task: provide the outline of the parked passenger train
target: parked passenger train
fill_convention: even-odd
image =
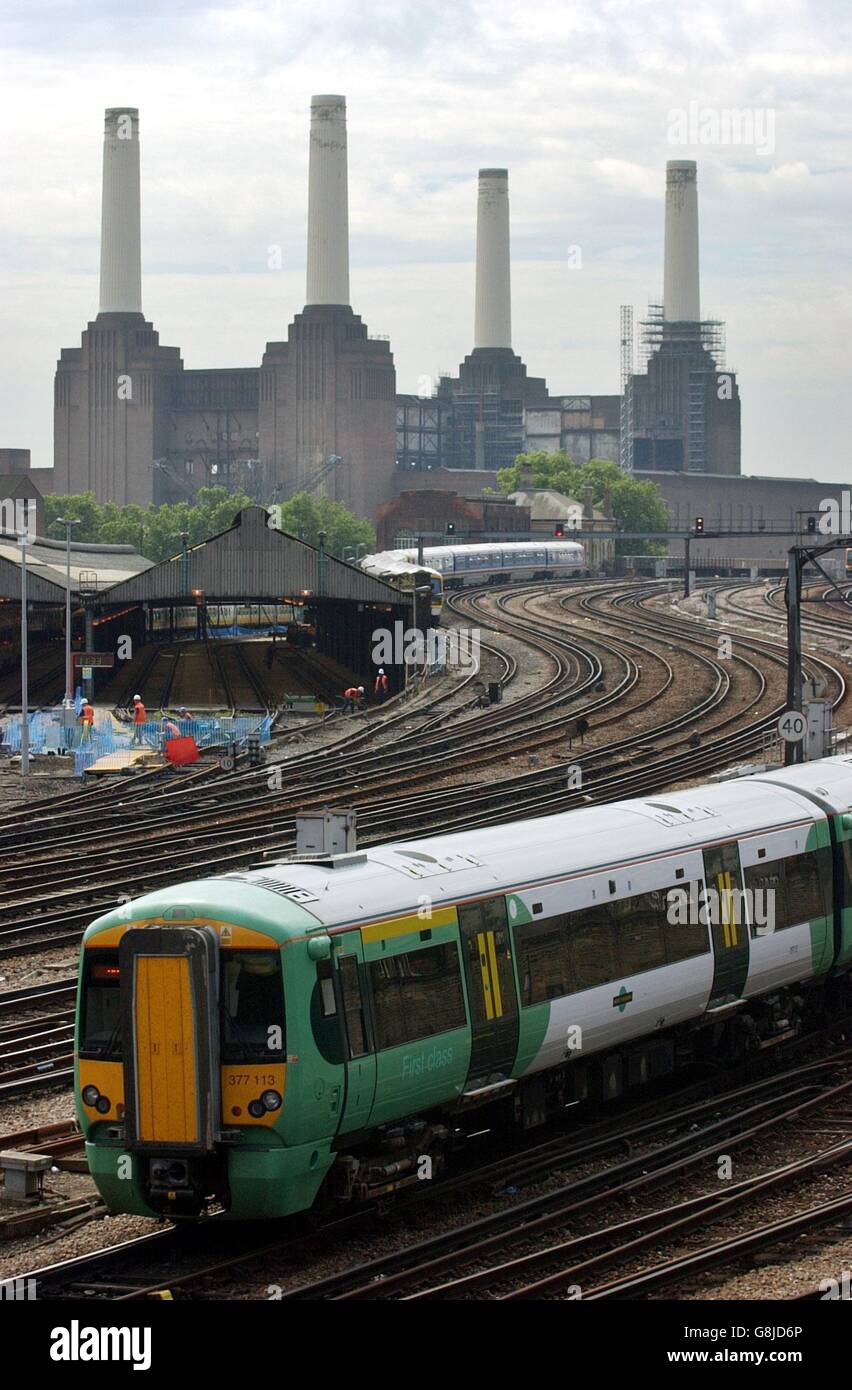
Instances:
[[[576,576],[587,573],[585,550],[580,543],[573,541],[532,539],[527,542],[482,543],[423,547],[421,566],[442,577],[444,590],[485,583],[504,583],[514,579],[531,579]],[[380,578],[418,566],[417,547],[377,553],[366,557],[360,562],[363,568]]]
[[[412,1182],[424,1154],[440,1165],[450,1135],[481,1127],[496,1111],[529,1128],[588,1096],[606,1100],[702,1058],[731,1063],[796,1033],[806,1021],[850,1011],[852,997],[852,757],[840,756],[773,773],[495,827],[385,845],[314,862],[281,862],[159,890],[105,914],[87,928],[82,948],[76,1036],[76,1098],[90,1170],[110,1212],[196,1216],[219,1205],[234,1219],[286,1215],[327,1199],[344,1200]]]

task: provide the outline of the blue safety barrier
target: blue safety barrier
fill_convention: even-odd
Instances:
[[[135,726],[129,722],[119,725],[105,711],[95,711],[95,724],[88,735],[76,717],[72,727],[63,724],[63,712],[60,708],[38,711],[28,717],[29,748],[32,755],[73,752],[75,760],[75,772],[80,776],[98,759],[110,754],[127,752],[140,745],[155,750],[163,748],[166,737],[165,720],[147,721],[141,725],[139,738],[134,738]],[[191,735],[200,749],[233,744],[242,747],[249,736],[259,737],[261,743],[269,743],[274,715],[254,716],[181,718],[166,716],[177,727],[181,736]],[[8,717],[0,721],[1,744],[13,753],[20,753],[21,741],[20,718]]]

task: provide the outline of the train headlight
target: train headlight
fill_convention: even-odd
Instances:
[[[260,1099],[266,1111],[276,1111],[281,1108],[282,1102],[282,1097],[276,1090],[265,1090],[262,1094]]]
[[[100,1095],[95,1104],[95,1107],[99,1113],[106,1114],[111,1110],[111,1101],[106,1096]]]
[[[96,1086],[89,1084],[83,1088],[82,1093],[83,1102],[90,1107],[96,1107],[100,1094]]]
[[[256,1099],[249,1102],[248,1107],[247,1106],[250,1115],[255,1118],[261,1118],[265,1113],[265,1108],[262,1101]]]

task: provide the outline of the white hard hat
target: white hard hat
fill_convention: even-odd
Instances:
[[[379,668],[378,674],[380,675],[384,675],[385,674],[384,669],[385,668]]]
[[[141,701],[141,696],[138,694],[134,694],[133,698],[134,702],[137,701]]]
[[[360,693],[364,693],[364,687],[363,685],[358,687]]]

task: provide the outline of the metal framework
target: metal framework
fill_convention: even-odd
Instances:
[[[660,356],[659,369],[668,369],[657,377],[656,390],[676,391],[677,399],[669,402],[664,427],[658,420],[661,410],[655,406],[649,419],[640,421],[642,438],[663,442],[682,440],[683,453],[682,466],[687,473],[703,473],[707,471],[708,403],[716,373],[724,366],[725,346],[725,326],[721,321],[709,319],[693,322],[677,322],[666,319],[663,304],[649,303],[646,318],[640,322],[640,359],[643,375],[649,375],[651,358]],[[631,399],[630,408],[636,431],[636,406]]]
[[[620,310],[621,382],[620,427],[620,466],[625,473],[633,473],[633,380],[635,356],[635,339],[633,305],[622,305]]]
[[[817,545],[795,545],[788,550],[788,573],[785,597],[787,609],[787,710],[802,713],[803,687],[801,624],[802,578],[805,565],[813,563],[827,581],[836,588],[835,582],[822,567],[817,557],[837,549],[852,547],[852,534]],[[792,765],[803,761],[804,748],[802,742],[788,742],[785,746],[785,765]]]
[[[443,432],[446,407],[444,402],[435,396],[422,397],[411,395],[397,399],[397,467],[403,470],[412,469],[421,470],[439,467],[443,462]]]

